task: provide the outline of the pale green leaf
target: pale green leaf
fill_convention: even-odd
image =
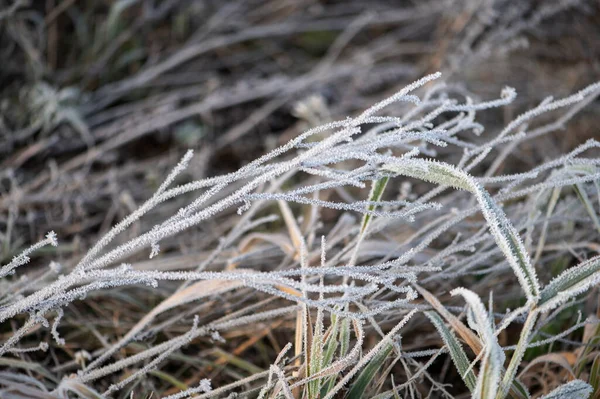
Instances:
[[[429,311],[424,313],[430,320],[442,338],[450,353],[452,359],[463,380],[471,392],[475,391],[476,383],[476,378],[470,366],[470,363],[460,343],[456,337],[452,332],[445,324],[437,312]]]
[[[580,380],[574,380],[560,386],[541,398],[539,399],[588,399],[592,391],[592,387],[584,381]]]
[[[484,343],[484,352],[473,398],[490,399],[495,398],[499,388],[503,366],[505,358],[504,353],[497,340],[492,325],[485,308],[479,297],[473,292],[464,288],[456,288],[451,293],[453,296],[458,295],[462,296],[471,308],[478,331]]]
[[[382,368],[383,364],[393,350],[393,345],[389,343],[377,353],[363,369],[352,385],[346,397],[348,399],[360,399],[364,397],[364,393],[369,384],[372,382],[378,370]]]
[[[511,266],[529,300],[535,302],[539,296],[539,284],[535,270],[531,264],[529,256],[517,232],[501,209],[483,187],[467,173],[448,164],[420,159],[412,159],[410,160],[402,160],[402,163],[385,165],[384,169],[392,172],[442,185],[446,185],[465,190],[474,194],[496,242]]]
[[[373,202],[377,202],[381,200],[384,191],[389,180],[389,177],[384,177],[380,179],[375,181],[374,180],[371,191],[369,195],[368,201]],[[362,220],[361,229],[361,235],[365,232],[372,218],[372,215],[368,213],[365,213]],[[376,205],[369,205],[367,210],[371,211],[375,210]]]
[[[564,303],[575,296],[585,291],[600,281],[600,255],[590,259],[564,271],[557,277],[552,280],[542,291],[540,301],[538,305],[540,311],[548,311]]]

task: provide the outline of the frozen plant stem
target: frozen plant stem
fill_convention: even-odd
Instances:
[[[532,308],[522,328],[517,346],[512,356],[503,378],[500,388],[496,397],[498,399],[504,399],[507,395],[512,385],[518,368],[528,345],[531,333],[532,332],[538,317],[538,312],[536,309]]]

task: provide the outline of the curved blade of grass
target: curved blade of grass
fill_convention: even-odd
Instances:
[[[450,329],[449,330],[438,313],[431,311],[429,311],[424,313],[430,320],[442,338],[450,353],[452,359],[463,380],[471,392],[475,391],[476,383],[476,378],[470,366],[470,363],[459,341]]]
[[[471,330],[455,316],[447,310],[444,306],[433,294],[416,284],[412,284],[415,288],[432,307],[444,318],[446,322],[450,324],[471,349],[477,354],[482,350],[483,346],[476,334]]]
[[[473,398],[490,399],[495,398],[500,384],[501,374],[505,358],[504,353],[498,342],[493,330],[491,321],[485,308],[479,297],[473,292],[464,288],[456,288],[451,293],[453,296],[461,294],[472,310],[479,334],[484,342],[484,352],[479,375],[477,381]]]
[[[544,312],[553,309],[579,294],[585,291],[600,281],[600,256],[597,256],[566,270],[554,279],[542,290],[538,306],[539,312]]]
[[[385,361],[393,350],[393,346],[390,342],[379,352],[374,356],[361,372],[352,385],[346,397],[348,399],[360,399],[364,397],[364,391],[374,378],[376,373],[382,366]]]
[[[539,399],[588,399],[592,391],[592,387],[584,381],[580,380],[574,380],[558,387],[548,394]]]
[[[474,194],[496,242],[508,261],[529,301],[536,302],[539,297],[539,284],[535,270],[531,264],[529,256],[517,232],[501,209],[483,187],[467,173],[448,164],[420,159],[403,159],[401,163],[384,165],[384,169],[395,173],[438,184],[451,186],[468,191]]]
[[[563,353],[548,353],[537,357],[528,363],[527,366],[522,369],[521,374],[522,375],[532,368],[541,363],[552,363],[560,367],[568,373],[571,378],[575,378],[574,371],[567,358]]]
[[[473,351],[477,356],[482,351],[483,346],[477,335],[460,321],[457,317],[450,313],[436,297],[428,291],[414,283],[412,284],[415,288],[423,297],[443,318],[457,333],[460,337]],[[530,398],[530,395],[526,388],[517,380],[513,379],[510,389],[511,395],[516,398],[523,399]]]

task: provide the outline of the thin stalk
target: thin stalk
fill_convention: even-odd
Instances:
[[[533,306],[526,320],[520,335],[519,341],[510,361],[508,368],[507,368],[502,381],[501,388],[496,397],[496,399],[504,399],[507,395],[513,383],[518,367],[527,348],[530,335],[537,320],[538,315],[537,311]]]

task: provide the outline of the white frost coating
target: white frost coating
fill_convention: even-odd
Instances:
[[[539,298],[540,287],[535,270],[531,264],[530,258],[517,231],[512,225],[504,213],[483,187],[468,174],[448,164],[429,160],[411,159],[395,164],[388,164],[384,168],[395,173],[412,177],[469,191],[475,195],[481,210],[488,223],[489,228],[497,244],[507,259],[529,301],[536,302]]]
[[[569,382],[558,387],[548,394],[541,397],[540,399],[588,399],[593,391],[593,387],[587,383],[581,380],[574,380]]]
[[[151,246],[151,252],[149,256],[150,259],[154,258],[156,256],[160,253],[160,248],[158,243],[152,243]]]
[[[475,390],[473,397],[489,399],[495,399],[501,379],[501,373],[505,358],[504,353],[498,342],[493,330],[492,323],[484,306],[477,294],[465,288],[457,288],[450,292],[452,296],[460,295],[463,296],[472,311],[477,330],[483,342],[484,346],[483,350],[484,354]]]
[[[574,297],[586,291],[600,282],[600,255],[592,258],[566,270],[552,280],[541,292],[541,299],[539,309],[540,312],[547,312],[565,303]]]
[[[50,245],[56,247],[58,244],[56,233],[53,231],[51,231],[46,234],[45,239],[40,241],[21,252],[21,253],[13,258],[11,262],[5,265],[0,268],[0,278],[2,278],[13,273],[17,267],[24,265],[30,261],[29,254],[47,245]]]
[[[533,222],[523,222],[517,210],[514,227],[497,204],[550,188],[597,181],[599,160],[582,158],[583,151],[600,146],[591,140],[565,156],[542,164],[528,172],[503,176],[492,173],[476,179],[467,174],[503,143],[513,145],[527,138],[526,122],[540,113],[595,96],[599,86],[591,86],[567,101],[547,99],[536,111],[509,125],[502,135],[481,146],[469,140],[470,135],[481,133],[484,127],[475,121],[476,111],[506,104],[514,99],[514,91],[506,88],[498,99],[478,103],[450,98],[436,87],[421,99],[409,92],[440,76],[436,74],[425,77],[357,116],[312,129],[234,172],[173,187],[176,178],[188,167],[193,152],[187,152],[151,198],[104,236],[70,273],[55,280],[53,272],[29,280],[6,279],[11,294],[0,298],[0,322],[27,312],[32,316],[0,350],[0,354],[36,349],[18,349],[18,341],[38,325],[45,326],[58,343],[63,343],[56,330],[64,307],[94,291],[143,284],[156,287],[160,281],[236,283],[285,300],[295,305],[250,316],[232,317],[221,323],[194,327],[189,333],[102,367],[101,362],[111,357],[113,349],[127,345],[128,339],[114,343],[83,371],[78,381],[90,382],[138,366],[139,376],[155,367],[173,351],[188,344],[190,339],[201,336],[218,340],[218,331],[276,317],[288,317],[302,307],[318,310],[313,344],[322,339],[324,312],[354,321],[357,333],[356,347],[299,385],[349,369],[354,374],[360,370],[351,366],[360,353],[363,342],[362,321],[378,314],[423,307],[410,302],[417,297],[411,285],[421,272],[429,272],[426,282],[467,274],[503,273],[509,263],[528,297],[528,306],[539,297],[542,312],[557,306],[600,281],[597,272],[588,264],[568,270],[540,292],[537,278],[517,232],[531,227]],[[201,272],[215,263],[241,238],[273,217],[252,220],[265,201],[279,200],[311,205],[310,224],[301,227],[307,243],[302,249],[301,268],[295,260],[270,272],[248,272],[240,268],[224,272]],[[160,241],[238,206],[247,212],[225,237],[216,238],[217,246],[194,272],[158,272],[115,266],[131,255],[150,249],[150,258],[158,256]],[[478,211],[474,206],[450,203],[450,212],[435,212],[450,199],[468,197],[458,192],[440,199],[440,204],[430,202],[447,188],[439,186],[417,199],[417,190],[404,190],[398,199],[357,202],[356,191],[391,175],[382,166],[401,168],[408,175],[474,192],[486,220],[464,221]],[[322,240],[321,255],[315,238],[322,228],[318,226],[318,211],[322,206],[370,216],[370,235],[362,244],[383,245],[390,253],[376,264],[355,266],[353,261],[347,262],[361,230],[354,220]],[[193,192],[194,197],[178,211],[135,239],[107,248],[114,238],[157,206],[180,195]],[[458,167],[415,158],[419,156],[435,156],[439,146],[466,152]],[[42,245],[57,245],[56,235],[50,231],[45,239],[20,255],[0,270],[5,276],[29,260],[28,254]],[[474,297],[469,297],[471,325],[488,341],[492,324],[481,321],[483,313]],[[393,248],[386,229],[400,227],[414,219],[420,222],[398,248]],[[485,382],[495,381],[497,359],[496,346],[485,347]],[[289,392],[287,371],[278,358],[270,372],[270,382]],[[267,246],[226,259],[243,264],[269,252]],[[397,100],[405,103],[406,111],[400,116],[378,115],[379,111]],[[587,175],[562,173],[541,181],[551,173],[572,167],[590,166]],[[444,249],[433,248],[431,242],[445,232],[454,237]],[[208,391],[209,381],[178,395],[182,397]],[[358,256],[358,262],[376,262],[367,249]],[[283,190],[284,184],[301,176],[303,184]],[[490,266],[485,260],[503,254],[507,260]],[[501,190],[493,198],[482,188],[484,184]],[[526,311],[525,307],[505,318],[505,324]],[[118,390],[131,380],[124,380],[110,389]],[[56,311],[58,315],[50,326],[47,318]],[[291,295],[295,291],[304,291],[306,296]],[[464,91],[449,91],[453,94],[466,95]],[[507,212],[517,207],[507,204]],[[430,352],[416,351],[419,356]]]

